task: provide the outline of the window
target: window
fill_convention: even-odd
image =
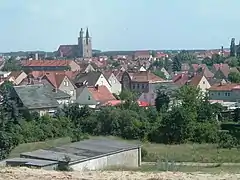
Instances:
[[[74,91],[72,89],[70,92],[71,97],[72,96],[74,95]]]
[[[230,96],[230,93],[228,93],[228,96]]]
[[[146,88],[145,87],[143,83],[142,85],[142,89]]]
[[[66,86],[66,81],[64,81],[64,86]]]
[[[69,82],[67,80],[66,82],[66,86],[69,86]]]
[[[225,93],[225,96],[228,96],[228,93]]]
[[[205,81],[203,81],[203,84],[205,84]]]
[[[115,83],[116,83],[116,80],[112,81]]]
[[[220,93],[218,93],[218,96],[220,96]]]
[[[135,84],[133,84],[132,88],[135,89]]]
[[[141,88],[140,87],[140,84],[137,84],[137,89]]]
[[[92,97],[88,96],[88,100],[91,100],[91,98]]]

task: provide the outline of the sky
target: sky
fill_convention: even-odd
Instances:
[[[37,0],[0,0],[0,52],[41,50],[48,51],[55,51],[62,44],[77,44],[77,39],[81,27],[85,28],[88,27],[92,37],[93,49],[106,50],[134,50],[157,49],[204,49],[225,47],[229,47],[230,41],[232,37],[236,37],[236,44],[240,39],[240,22],[239,24],[240,13],[239,8],[240,4],[240,0]]]

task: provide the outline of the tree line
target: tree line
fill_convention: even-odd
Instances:
[[[156,103],[156,107],[142,108],[134,101],[134,95],[130,92],[121,94],[120,97],[126,101],[124,103],[115,107],[103,107],[96,111],[87,107],[81,107],[77,104],[71,104],[57,110],[56,114],[52,117],[47,115],[39,117],[38,113],[30,112],[19,109],[14,101],[8,97],[9,86],[1,90],[3,97],[0,109],[1,122],[0,123],[0,142],[1,150],[0,159],[7,158],[11,150],[21,143],[33,142],[62,137],[71,137],[73,142],[88,138],[89,135],[97,136],[102,135],[106,136],[109,135],[121,137],[125,139],[137,139],[142,141],[146,141],[158,143],[173,144],[178,144],[191,142],[198,143],[218,143],[220,147],[232,148],[239,146],[239,133],[228,131],[221,131],[221,124],[216,119],[216,115],[220,113],[222,107],[218,105],[213,105],[208,102],[208,97],[201,94],[200,90],[190,86],[183,86],[180,90],[167,92],[159,89],[157,93]]]

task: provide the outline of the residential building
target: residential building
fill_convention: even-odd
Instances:
[[[27,74],[23,71],[13,71],[7,76],[7,80],[13,82],[14,85],[19,85],[27,76]]]
[[[87,87],[88,86],[82,85],[84,86],[77,87],[76,92],[76,103],[78,103],[80,107],[87,106],[91,108],[96,108],[98,104],[98,103],[95,99],[92,94]]]
[[[103,74],[104,73],[102,73],[98,71],[91,71],[87,73],[82,73],[77,75],[74,81],[75,84],[78,84],[78,86],[83,85],[87,85],[89,87],[94,87],[98,85],[99,86],[106,86],[111,93],[111,86],[107,79],[106,78]]]
[[[57,51],[58,56],[63,57],[79,57],[84,59],[87,58],[91,58],[92,56],[92,39],[90,36],[88,28],[87,28],[85,36],[82,28],[81,28],[78,39],[78,44],[76,45],[60,45],[60,46]]]
[[[190,79],[190,81],[188,83],[189,85],[200,88],[200,89],[204,95],[211,86],[206,77],[202,74],[203,75],[197,74],[199,75],[196,75]]]
[[[63,105],[64,104],[68,104],[71,96],[59,90],[57,91],[51,87],[47,85],[43,85],[39,84],[41,85],[32,85],[14,86],[11,92],[10,96],[16,103],[20,110],[24,110],[26,109],[30,111],[31,112],[38,112],[41,116],[45,114],[51,114],[55,112],[59,106]]]
[[[71,60],[25,60],[21,62],[22,66],[25,70],[38,71],[62,71],[67,70],[76,71],[80,71],[80,67],[75,61]]]
[[[163,67],[159,70],[164,74],[164,75],[168,81],[169,80],[171,79],[171,76],[169,72]]]
[[[209,90],[209,96],[210,100],[221,100],[227,102],[240,102],[240,84],[234,83],[219,83],[221,84],[216,84],[210,87]]]
[[[108,81],[111,86],[111,92],[117,95],[119,95],[121,92],[122,85],[121,84],[117,78],[112,71],[107,71],[103,72],[103,73],[105,77]]]
[[[155,104],[155,100],[157,96],[157,91],[158,89],[166,91],[166,90],[171,91],[173,91],[179,88],[180,87],[171,81],[163,81],[160,83],[153,83],[149,84],[149,90],[150,91],[146,92],[143,93],[139,96],[138,101],[145,102],[147,102],[149,105],[154,106]],[[171,104],[173,103],[172,101]]]
[[[29,73],[27,77],[22,81],[21,85],[27,85],[42,84],[46,84],[51,86],[51,87],[57,91],[59,90],[64,92],[70,95],[71,96],[70,101],[72,104],[76,99],[76,87],[71,79],[66,75],[64,71],[60,72],[50,71],[52,72],[44,72],[34,71],[30,73]]]
[[[103,85],[101,86],[96,85],[95,87],[88,87],[88,89],[92,95],[93,98],[97,101],[97,105],[100,106],[105,104],[109,101],[117,100],[116,99],[113,95],[108,89],[107,87]]]
[[[149,85],[153,83],[159,83],[165,80],[155,75],[149,71],[142,72],[128,73],[127,71],[123,73],[121,82],[122,84],[122,89],[125,89],[141,93],[150,91],[149,90]]]

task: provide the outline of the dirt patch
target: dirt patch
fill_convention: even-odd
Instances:
[[[93,171],[89,172],[65,172],[49,171],[33,169],[23,168],[4,168],[0,170],[0,180],[171,180],[195,180],[193,179],[200,180],[207,180],[205,179],[216,180],[222,179],[231,180],[235,180],[240,179],[240,174],[228,174],[224,173],[218,174],[188,173],[174,172],[150,173],[135,172],[125,171],[106,171],[102,172],[98,171],[97,172]]]

